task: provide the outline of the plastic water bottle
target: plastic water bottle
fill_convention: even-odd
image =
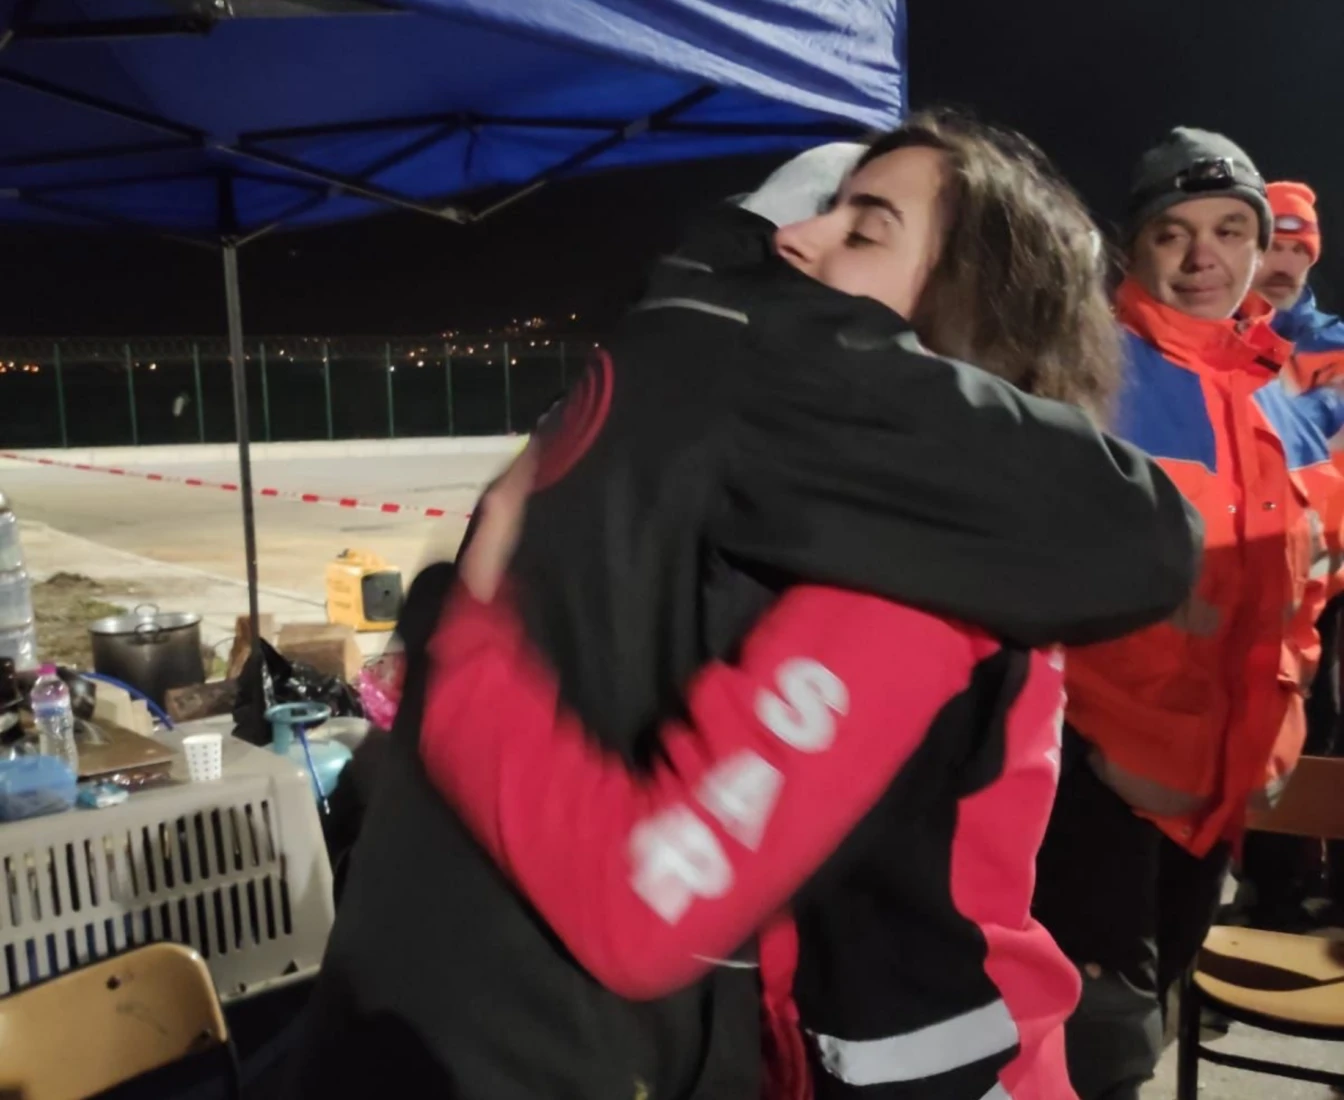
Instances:
[[[31,668],[36,664],[36,639],[31,594],[31,581],[25,569],[17,522],[6,498],[0,492],[0,657],[11,659],[17,668],[23,670]]]
[[[0,491],[0,572],[22,569],[24,562],[17,521],[4,494]]]
[[[31,596],[31,580],[25,569],[18,568],[13,570],[0,570],[0,629],[17,629],[31,625],[34,618]]]
[[[53,665],[44,665],[31,694],[31,704],[43,754],[60,758],[78,775],[78,757],[75,739],[75,723],[70,693]]]

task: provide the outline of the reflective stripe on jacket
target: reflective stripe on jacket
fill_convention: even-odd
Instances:
[[[1160,304],[1131,280],[1118,292],[1117,313],[1126,330],[1127,376],[1116,431],[1155,457],[1205,519],[1205,556],[1199,580],[1190,601],[1168,621],[1119,641],[1072,650],[1069,662],[1069,721],[1094,745],[1093,765],[1104,780],[1179,843],[1198,854],[1242,830],[1247,802],[1277,791],[1299,755],[1304,732],[1303,693],[1320,654],[1314,624],[1325,599],[1325,577],[1312,571],[1323,555],[1324,524],[1314,510],[1308,485],[1330,467],[1324,437],[1277,379],[1292,350],[1267,324],[1268,307],[1258,298],[1239,320],[1202,321]]]

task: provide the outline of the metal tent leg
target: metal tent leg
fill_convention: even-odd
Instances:
[[[242,501],[249,611],[252,646],[254,653],[259,649],[259,605],[256,537],[250,454],[250,435],[245,360],[236,246],[229,241],[222,246],[234,407],[240,471],[239,488]]]

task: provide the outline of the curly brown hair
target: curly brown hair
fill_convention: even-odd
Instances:
[[[1006,379],[1026,392],[1080,406],[1104,421],[1121,378],[1119,334],[1108,303],[1102,238],[1080,198],[1033,142],[1013,130],[992,126],[951,108],[916,112],[902,127],[875,140],[860,160],[859,167],[901,148],[928,147],[943,153],[945,178],[940,197],[945,235],[941,250],[910,321],[921,341],[934,352],[965,361]]]

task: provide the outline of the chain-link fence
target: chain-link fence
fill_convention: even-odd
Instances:
[[[246,348],[250,435],[255,442],[526,433],[578,372],[596,343],[591,339],[538,335],[506,337],[364,338],[267,337],[249,339]],[[222,339],[152,339],[0,341],[0,446],[8,449],[228,442],[236,439],[227,345]]]

